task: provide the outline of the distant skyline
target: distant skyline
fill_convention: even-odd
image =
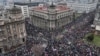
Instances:
[[[24,2],[22,1],[27,2],[27,0],[26,0],[13,0],[15,2]],[[3,5],[3,2],[4,0],[1,0],[0,1],[0,5]],[[6,0],[4,1],[12,1],[10,0]]]
[[[14,0],[14,2],[29,2],[29,0]],[[33,1],[39,2],[44,1],[44,0],[30,0]],[[0,0],[0,6],[2,4],[3,6],[3,2],[4,0],[3,0]],[[5,0],[5,1],[12,1],[10,0]],[[46,1],[48,0],[45,0]]]
[[[14,2],[28,2],[29,0],[14,0]],[[87,3],[88,1],[93,1],[93,0],[80,0],[81,3]],[[44,0],[32,0],[32,1],[41,2],[41,1],[44,1]],[[0,4],[3,4],[3,2],[4,0],[0,0]],[[45,1],[57,1],[57,0],[45,0]],[[76,0],[66,0],[66,1],[76,1]],[[10,2],[11,0],[9,0]],[[59,2],[60,0],[58,0]],[[79,0],[77,0],[78,2]],[[62,0],[61,1],[62,1]],[[95,0],[94,1],[95,1]]]
[[[28,0],[15,0],[13,1],[18,2],[26,1]],[[1,3],[3,0],[0,0]]]

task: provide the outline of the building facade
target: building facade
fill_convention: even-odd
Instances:
[[[26,5],[22,6],[21,7],[22,13],[24,17],[29,17],[29,9],[27,5],[25,6]]]
[[[32,12],[30,16],[31,16],[31,20],[33,25],[37,27],[43,28],[44,29],[51,30],[58,29],[67,24],[73,21],[73,9],[72,11],[69,7],[68,9],[67,6],[62,5],[58,5],[56,6],[52,4],[52,5],[46,7],[46,6],[35,7],[30,11]]]
[[[84,12],[88,13],[95,10],[98,2],[98,0],[67,0],[66,2],[68,7],[69,7],[78,12],[79,13],[84,13]]]
[[[0,21],[0,53],[4,53],[12,50],[16,48],[21,45],[25,44],[27,33],[26,35],[25,22],[23,16],[21,13],[21,10],[16,7],[13,8],[9,10],[8,10],[4,13],[5,17],[1,17],[3,16],[1,14],[0,18],[1,16]]]

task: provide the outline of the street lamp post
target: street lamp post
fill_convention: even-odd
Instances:
[[[73,21],[75,24],[75,19],[76,15],[74,14],[77,12],[74,12],[73,15]]]
[[[75,24],[75,23],[76,11],[73,13],[73,23]],[[76,25],[74,25],[74,29],[76,26]]]

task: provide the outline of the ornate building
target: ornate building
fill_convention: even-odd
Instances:
[[[12,50],[19,46],[24,44],[26,40],[26,35],[27,37],[26,33],[25,24],[25,18],[24,20],[23,16],[21,12],[21,9],[14,6],[12,9],[8,10],[4,13],[5,17],[4,18],[1,14],[0,19],[0,53],[4,53]]]
[[[69,7],[68,9],[66,5],[57,5],[57,6],[52,3],[51,5],[45,6],[40,6],[34,7],[31,11],[31,15],[30,13],[31,19],[31,20],[34,26],[49,30],[53,30],[61,28],[63,26],[64,26],[69,23],[73,21],[73,9],[72,11]]]

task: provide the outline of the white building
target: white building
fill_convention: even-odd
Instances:
[[[29,17],[29,9],[27,5],[23,5],[25,6],[21,6],[22,13],[24,17]]]
[[[99,0],[83,0],[85,1],[81,0],[67,0],[66,3],[67,1],[67,6],[71,8],[79,13],[83,13],[84,12],[88,13],[96,9],[96,8],[98,1]]]

